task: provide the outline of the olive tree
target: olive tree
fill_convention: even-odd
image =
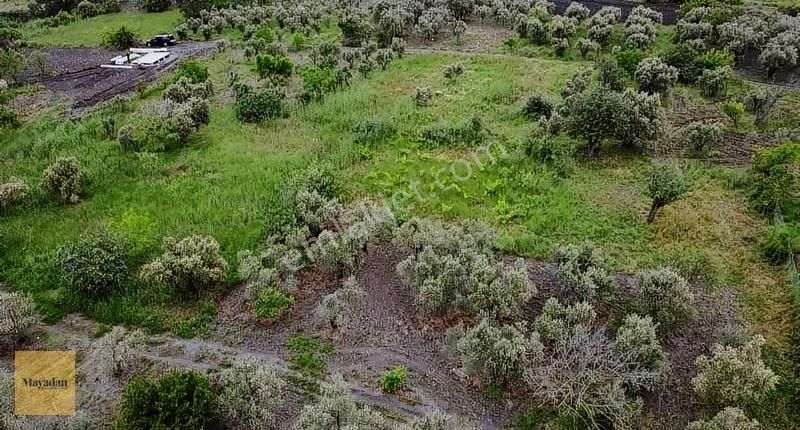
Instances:
[[[665,95],[676,82],[678,77],[678,70],[657,57],[649,57],[640,62],[635,72],[634,77],[640,89],[650,94],[660,93]]]
[[[689,181],[685,178],[683,173],[677,166],[670,164],[658,164],[653,166],[651,170],[646,193],[652,200],[651,207],[646,222],[651,223],[654,221],[659,210],[668,204],[678,200],[684,196],[690,189]]]
[[[625,317],[622,325],[618,328],[614,344],[614,348],[619,352],[623,354],[630,354],[633,358],[637,365],[644,369],[655,372],[663,373],[667,366],[666,358],[656,333],[658,326],[650,316],[640,316],[636,314],[630,314]]]
[[[783,91],[773,89],[766,86],[761,86],[747,93],[744,99],[744,103],[748,111],[755,115],[755,125],[758,127],[763,127],[778,100],[783,96]]]
[[[350,392],[350,388],[341,375],[335,373],[331,378],[331,382],[322,384],[319,399],[316,403],[306,405],[303,409],[293,427],[296,430],[323,430],[335,428],[367,428],[377,430],[393,430],[393,424],[387,421],[381,414],[366,406],[361,407],[357,405]]]

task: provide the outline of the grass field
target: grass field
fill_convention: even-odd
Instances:
[[[418,180],[426,198],[408,207],[408,214],[425,214],[454,218],[482,218],[499,228],[505,250],[547,259],[557,244],[590,240],[603,247],[618,270],[629,271],[669,263],[689,272],[704,272],[715,285],[731,285],[742,291],[754,322],[770,326],[768,338],[776,344],[784,341],[789,322],[782,272],[758,261],[752,241],[765,227],[765,223],[748,215],[741,192],[727,185],[738,172],[725,168],[710,168],[697,163],[687,165],[698,185],[690,198],[668,207],[654,225],[644,223],[648,202],[643,193],[648,162],[635,154],[606,154],[599,160],[578,163],[565,180],[517,153],[533,125],[519,114],[524,97],[537,92],[555,98],[564,81],[585,63],[506,57],[476,57],[465,62],[467,73],[450,83],[441,76],[441,70],[456,58],[439,55],[415,55],[392,65],[389,69],[306,108],[297,108],[289,118],[261,126],[245,125],[236,120],[229,104],[212,109],[212,122],[195,136],[195,144],[183,150],[164,154],[126,154],[112,141],[101,138],[99,119],[92,117],[73,123],[54,118],[26,126],[0,139],[0,156],[8,160],[4,177],[13,175],[35,184],[42,169],[60,155],[76,155],[89,172],[90,183],[85,201],[72,207],[49,206],[35,211],[18,208],[4,222],[13,243],[25,251],[2,256],[5,279],[33,292],[49,316],[56,317],[69,310],[61,304],[56,270],[40,270],[41,265],[53,267],[55,249],[84,233],[135,214],[153,227],[139,234],[148,243],[147,258],[157,253],[160,237],[195,233],[212,235],[219,240],[230,262],[239,250],[256,246],[261,236],[270,199],[285,178],[319,154],[341,166],[349,166],[343,178],[350,195],[390,195]],[[486,164],[461,180],[465,173],[439,175],[447,189],[443,192],[435,187],[436,173],[468,155],[458,150],[425,150],[419,139],[420,130],[436,123],[460,121],[479,114],[494,145],[503,145],[511,155],[495,164]],[[176,318],[158,303],[133,292],[126,296],[96,305],[89,313],[103,322],[137,322]],[[378,149],[369,160],[360,160],[349,130],[366,119],[389,121],[397,126],[397,136]],[[209,63],[214,81],[222,89],[231,67],[244,75],[251,69],[221,56]],[[413,88],[427,84],[441,92],[432,107],[418,108],[412,101]],[[128,307],[132,301],[146,306]]]
[[[158,33],[173,32],[182,19],[181,11],[172,10],[159,13],[129,12],[102,15],[87,19],[75,21],[67,25],[54,28],[41,26],[34,21],[23,26],[22,30],[24,39],[31,43],[47,46],[92,47],[101,46],[105,34],[124,26],[134,32],[138,38],[144,40]]]

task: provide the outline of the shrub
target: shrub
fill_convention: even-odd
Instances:
[[[670,331],[691,320],[696,316],[694,297],[686,280],[672,269],[662,268],[663,269],[645,271],[638,273],[636,283],[636,306],[640,313],[651,316],[656,323],[666,331]]]
[[[305,430],[336,428],[354,428],[375,429],[388,428],[388,424],[382,415],[366,406],[358,406],[352,397],[350,388],[340,374],[331,375],[331,382],[322,384],[319,399],[317,403],[306,405],[295,423],[294,428]]]
[[[598,73],[598,78],[601,84],[606,90],[617,91],[623,91],[625,88],[626,71],[614,61],[608,60],[602,60],[597,63]]]
[[[206,81],[194,85],[189,77],[180,77],[177,81],[166,88],[163,93],[163,98],[177,103],[187,103],[190,99],[195,98],[201,100],[208,98],[213,94],[213,87],[210,81]],[[204,121],[198,121],[202,123]]]
[[[218,407],[219,415],[227,423],[230,428],[245,428],[255,430],[269,430],[275,427],[275,415],[284,399],[286,383],[275,370],[268,365],[254,358],[246,357],[241,357],[232,362],[231,366],[221,371],[216,379],[215,383],[219,388]]]
[[[76,8],[78,15],[82,18],[89,18],[97,15],[98,13],[97,6],[96,8],[95,4],[87,0],[83,0],[78,4]]]
[[[326,325],[333,329],[337,329],[345,325],[348,321],[348,316],[352,308],[358,300],[366,294],[359,286],[355,277],[350,277],[345,282],[344,286],[340,289],[332,293],[325,296],[316,307],[314,313],[314,319],[321,325]]]
[[[733,407],[727,407],[714,416],[711,420],[705,421],[696,421],[689,423],[687,430],[760,430],[761,428],[757,420],[750,420],[741,409]]]
[[[526,142],[525,153],[537,162],[549,167],[560,176],[565,177],[569,174],[574,164],[574,157],[575,148],[571,141],[559,138],[554,136],[558,134],[558,115],[554,114],[543,124],[544,121],[540,121],[540,126],[548,130],[549,135],[532,135]]]
[[[196,294],[205,289],[216,285],[223,281],[228,265],[221,255],[219,245],[213,238],[206,236],[192,235],[178,241],[171,238],[164,238],[164,254],[142,268],[142,276],[147,280],[166,283],[176,289],[179,293],[189,295]]]
[[[90,298],[98,298],[106,296],[123,288],[128,277],[129,270],[125,260],[126,254],[121,239],[105,232],[94,235],[85,235],[78,242],[60,248],[57,253],[59,262],[65,281],[69,288],[77,293]]]
[[[522,112],[529,118],[536,119],[543,117],[550,118],[553,109],[553,105],[551,101],[542,95],[533,95],[528,100]]]
[[[762,86],[751,91],[745,96],[744,103],[748,111],[749,111],[755,115],[755,125],[758,127],[763,127],[766,123],[766,121],[773,108],[782,95],[781,91],[775,90],[765,86]]]
[[[275,56],[267,54],[263,54],[256,57],[256,68],[258,75],[262,78],[268,78],[277,82],[288,79],[291,75],[293,70],[293,65],[290,59],[284,56]]]
[[[271,288],[265,288],[258,296],[257,300],[251,305],[257,317],[269,320],[273,320],[280,316],[284,311],[293,306],[294,302],[293,298],[282,291]]]
[[[575,2],[571,2],[568,6],[565,11],[565,16],[576,19],[579,22],[584,20],[590,16],[590,10],[586,6],[581,3]]]
[[[626,49],[618,52],[615,56],[618,65],[624,69],[629,75],[634,76],[644,59],[644,52],[637,50]]]
[[[139,370],[137,367],[140,363],[141,353],[146,344],[147,339],[143,332],[139,330],[129,331],[123,327],[117,325],[95,343],[82,364],[93,370],[93,375],[100,380],[104,380],[109,382],[129,376]]]
[[[359,228],[349,228],[343,232],[339,233],[328,230],[323,230],[319,235],[317,240],[309,250],[309,257],[311,261],[320,264],[332,273],[339,276],[354,274],[360,266],[362,261],[362,252],[365,245],[364,239]]]
[[[302,71],[303,88],[299,96],[302,101],[306,103],[316,100],[320,100],[326,95],[331,93],[347,85],[351,76],[348,70],[339,68],[306,67]]]
[[[725,115],[733,122],[734,127],[738,127],[739,121],[744,113],[745,107],[743,103],[734,101],[728,101],[722,105],[722,110]]]
[[[778,379],[774,372],[765,365],[761,358],[761,348],[765,342],[763,337],[756,336],[741,347],[723,346],[718,344],[714,346],[711,357],[701,356],[697,358],[698,375],[691,380],[694,391],[704,400],[714,405],[747,406],[759,401],[775,389]]]
[[[126,50],[134,46],[137,42],[137,36],[125,26],[123,26],[116,30],[106,33],[104,37],[103,44],[106,47],[110,49],[121,50]]]
[[[216,396],[211,389],[207,377],[192,371],[171,371],[156,380],[139,377],[133,380],[125,390],[122,400],[120,417],[117,422],[119,428],[128,430],[165,429],[186,430],[210,427],[217,402]]]
[[[29,188],[26,184],[19,179],[12,176],[6,183],[0,184],[0,212],[6,210],[24,200],[28,196]]]
[[[166,11],[170,8],[172,4],[171,0],[139,0],[140,7],[147,12],[154,13]]]
[[[405,52],[406,44],[405,40],[401,38],[396,38],[396,37],[391,40],[390,48],[394,54],[398,58],[402,58]]]
[[[19,116],[16,111],[9,107],[5,105],[0,104],[0,127],[5,127],[14,128],[20,126]]]
[[[619,353],[631,355],[633,360],[643,369],[655,372],[661,373],[665,371],[667,364],[665,356],[656,334],[658,324],[654,323],[650,316],[646,316],[642,317],[635,314],[631,314],[626,316],[623,323],[617,330],[616,338],[614,343],[614,347]]]
[[[381,389],[386,393],[394,393],[404,388],[406,383],[407,373],[407,369],[401,365],[385,372],[382,375],[379,382]]]
[[[432,148],[441,147],[453,147],[474,145],[482,142],[485,138],[485,132],[483,123],[478,116],[473,116],[470,121],[461,124],[443,123],[436,123],[421,130],[421,139],[427,146]]]
[[[580,301],[591,301],[597,297],[606,298],[613,294],[615,287],[613,278],[607,272],[604,267],[605,263],[599,250],[592,245],[587,243],[580,246],[570,245],[559,247],[555,252],[554,259],[557,266],[557,277],[559,281],[561,294],[570,299]]]
[[[378,144],[387,140],[396,134],[396,129],[395,125],[388,121],[378,119],[376,120],[368,120],[357,123],[352,130],[354,143],[367,150],[374,150]]]
[[[301,253],[297,250],[282,244],[269,244],[259,255],[249,251],[242,251],[238,253],[239,265],[239,275],[242,280],[251,284],[248,293],[248,300],[254,300],[264,289],[273,289],[291,293],[295,292],[298,282],[296,276],[297,272],[303,267]],[[305,240],[305,233],[301,234]]]
[[[555,298],[551,297],[545,303],[540,314],[537,317],[533,325],[534,329],[538,334],[542,342],[550,343],[570,337],[581,327],[589,329],[596,319],[596,314],[592,305],[586,302],[580,302],[566,306],[562,304]]]
[[[600,44],[592,40],[585,38],[581,38],[577,40],[577,45],[582,57],[585,59],[591,58],[593,56],[599,53],[601,48]]]
[[[715,97],[721,95],[723,95],[727,87],[727,82],[732,72],[729,66],[724,66],[713,69],[704,69],[698,80],[698,84],[703,94],[708,97]]]
[[[365,12],[361,9],[357,7],[348,7],[343,12],[337,24],[342,32],[342,45],[348,47],[360,47],[364,41],[368,39],[371,32],[371,28]]]
[[[750,206],[759,213],[765,216],[772,216],[775,211],[785,211],[793,208],[796,203],[795,192],[797,182],[795,175],[797,164],[800,159],[800,144],[787,143],[774,148],[762,149],[756,153],[753,159],[752,173],[753,177],[749,192]]]
[[[302,51],[305,47],[307,40],[305,36],[301,33],[294,33],[291,37],[289,47],[290,51],[294,52],[298,52]]]
[[[695,153],[704,153],[718,141],[722,132],[722,127],[721,123],[697,121],[689,124],[682,131],[683,137]]]
[[[337,44],[330,42],[324,42],[314,46],[310,54],[310,57],[314,66],[325,69],[333,68],[337,66],[341,55],[341,50]]]
[[[13,340],[14,342],[26,338],[37,319],[32,299],[28,295],[17,292],[10,292],[0,291],[0,337]]]
[[[432,104],[434,97],[434,90],[430,87],[416,87],[415,91],[414,98],[416,105],[422,107],[429,106]]]
[[[683,197],[690,190],[690,183],[684,176],[683,172],[676,166],[671,164],[657,164],[652,167],[646,192],[647,196],[652,199],[652,204],[647,218],[648,224],[654,221],[659,210],[668,204],[673,202]]]
[[[192,84],[199,84],[207,81],[209,76],[208,68],[205,65],[193,60],[187,60],[180,63],[175,73],[175,80],[177,81],[184,77],[188,78]]]
[[[237,118],[243,122],[254,123],[281,117],[284,111],[283,102],[285,95],[281,89],[277,88],[270,88],[257,92],[249,88],[246,90],[237,94],[234,108]]]
[[[764,259],[772,264],[779,265],[789,260],[795,252],[800,251],[800,231],[798,231],[797,226],[793,225],[770,226],[759,242],[758,247],[759,252]]]
[[[629,354],[621,354],[616,351],[613,344],[606,336],[603,330],[591,331],[584,327],[580,327],[572,334],[556,342],[552,353],[544,363],[531,369],[525,377],[536,400],[547,406],[564,410],[586,423],[608,423],[610,428],[637,428],[636,424],[643,402],[629,394],[652,385],[659,378],[660,374],[639,368]]]
[[[543,356],[544,345],[540,342],[537,333],[527,336],[516,326],[509,325],[498,327],[492,324],[489,319],[483,318],[479,324],[465,331],[455,344],[463,365],[468,374],[483,377],[486,382],[499,386],[503,386],[519,380],[527,368],[537,363]]]
[[[665,63],[657,57],[644,58],[637,68],[634,77],[641,90],[651,94],[659,93],[663,94],[667,93],[670,87],[677,81],[678,75],[677,69]]]
[[[449,65],[444,69],[443,74],[446,79],[453,79],[463,74],[465,69],[463,63],[454,63]]]
[[[46,192],[61,199],[63,201],[69,203],[77,203],[79,200],[79,194],[82,192],[84,179],[81,167],[75,157],[62,157],[44,170],[42,178],[42,186]]]

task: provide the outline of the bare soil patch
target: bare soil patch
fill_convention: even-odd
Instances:
[[[142,85],[147,85],[173,68],[183,59],[210,53],[217,47],[218,41],[182,43],[170,49],[171,55],[163,64],[151,68],[117,69],[101,68],[100,64],[105,64],[120,52],[94,48],[52,48],[44,49],[48,56],[50,75],[44,76],[32,66],[28,66],[21,76],[21,80],[26,83],[40,83],[48,90],[63,94],[69,100],[71,108],[76,109],[87,108],[121,94],[127,93]]]

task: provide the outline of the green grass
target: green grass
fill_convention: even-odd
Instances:
[[[53,28],[42,26],[33,22],[26,24],[22,27],[23,39],[30,43],[47,46],[88,47],[94,47],[101,46],[105,34],[124,26],[135,33],[140,40],[146,40],[156,34],[168,32],[172,33],[182,19],[182,14],[177,9],[158,13],[132,12],[126,12],[102,15],[95,17],[76,21],[64,26]]]
[[[289,360],[293,368],[309,376],[318,378],[324,376],[326,371],[326,360],[333,352],[333,346],[329,343],[316,337],[296,335],[287,339],[286,346],[289,351]]]

